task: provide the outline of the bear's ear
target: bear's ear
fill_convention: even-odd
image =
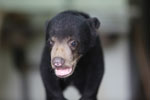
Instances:
[[[100,21],[95,17],[93,18],[88,19],[88,21],[90,25],[91,26],[96,29],[98,29],[100,26]]]

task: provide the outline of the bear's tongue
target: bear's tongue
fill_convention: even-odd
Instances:
[[[71,73],[72,72],[72,68],[71,67],[68,67],[64,68],[56,68],[55,70],[55,74],[58,76],[65,76]]]

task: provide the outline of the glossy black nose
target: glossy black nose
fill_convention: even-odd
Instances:
[[[52,62],[55,67],[60,67],[64,65],[65,61],[63,58],[59,57],[54,57],[56,58],[53,58]]]

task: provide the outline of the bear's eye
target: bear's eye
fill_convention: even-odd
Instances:
[[[54,45],[54,41],[50,39],[49,42],[52,47]]]
[[[74,49],[77,47],[78,43],[77,41],[73,40],[72,39],[69,43],[69,46]]]

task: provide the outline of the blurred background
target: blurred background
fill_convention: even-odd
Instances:
[[[101,23],[101,27],[98,31],[102,42],[105,60],[105,72],[101,86],[99,90],[98,96],[98,100],[150,100],[150,68],[149,64],[150,60],[150,34],[150,20],[150,12],[148,0],[0,0],[0,100],[45,100],[45,93],[42,81],[40,76],[39,69],[40,62],[45,38],[45,22],[54,16],[58,13],[65,10],[76,10],[85,12],[89,14],[94,17],[98,17]],[[78,92],[74,87],[70,86],[64,93],[65,97],[69,100],[77,100],[80,98],[80,94]]]

